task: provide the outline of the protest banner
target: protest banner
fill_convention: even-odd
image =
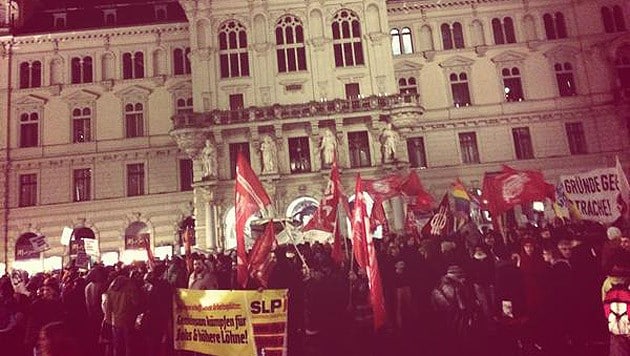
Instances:
[[[34,253],[35,252],[42,252],[50,249],[50,247],[48,244],[44,235],[39,234],[29,238],[29,240],[33,248]]]
[[[279,356],[286,355],[288,302],[288,290],[239,291],[231,290],[199,290],[177,289],[173,301],[173,325],[174,345],[176,350],[184,350],[219,356],[236,355],[243,356],[270,355]]]
[[[560,182],[566,196],[574,205],[581,219],[595,221],[605,224],[610,224],[616,221],[622,214],[624,203],[621,196],[620,187],[620,179],[617,167],[611,167],[592,170],[587,172],[570,175],[566,175],[560,176]]]

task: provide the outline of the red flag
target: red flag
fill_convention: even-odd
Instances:
[[[358,174],[355,189],[355,194],[354,207],[352,215],[352,232],[353,250],[355,258],[359,267],[364,269],[367,265],[367,238],[366,236],[370,230],[369,218],[368,218],[364,195],[362,189],[361,178]]]
[[[311,219],[302,229],[302,231],[308,231],[314,229],[333,233],[337,219],[338,205],[343,199],[347,205],[347,202],[341,184],[339,171],[336,161],[333,161],[330,178],[322,199],[317,209]]]
[[[376,201],[383,201],[391,198],[400,194],[404,180],[401,176],[397,175],[390,175],[383,178],[376,180],[364,180],[362,184],[362,190],[367,192]]]
[[[418,236],[420,232],[418,228],[417,221],[415,214],[412,208],[408,205],[407,207],[407,211],[405,223],[405,231],[406,233],[411,235],[417,240],[418,240]]]
[[[237,283],[243,287],[247,284],[248,275],[247,270],[248,266],[248,262],[245,245],[245,225],[248,218],[260,211],[264,217],[268,217],[271,213],[272,208],[270,199],[258,178],[253,171],[243,154],[239,153],[237,160],[236,174],[235,195],[235,210],[236,220],[235,225],[237,244]]]
[[[155,258],[152,250],[150,244],[150,235],[148,234],[141,234],[147,254],[148,260],[147,259],[148,266],[150,270],[154,270],[155,268]]]
[[[386,318],[386,312],[381,280],[378,265],[374,243],[370,230],[370,225],[366,209],[364,194],[362,187],[360,175],[357,175],[357,180],[355,190],[355,198],[353,214],[353,248],[358,266],[366,269],[370,293],[370,302],[372,307],[374,319],[374,329],[377,330],[385,324]]]
[[[530,202],[543,200],[547,197],[553,200],[555,199],[555,187],[545,182],[541,171],[518,171],[508,166],[504,166],[500,174],[485,174],[483,184],[482,200],[487,201],[487,207],[493,217],[498,216],[516,205]]]
[[[450,210],[448,196],[447,192],[443,197],[439,206],[436,212],[428,222],[424,226],[422,229],[422,237],[445,237],[451,232],[452,214]]]
[[[433,198],[424,188],[415,170],[412,170],[407,177],[401,187],[402,193],[409,198],[409,204],[413,210],[417,210],[426,211],[430,209],[434,202]]]
[[[339,266],[343,260],[342,241],[342,235],[341,237],[339,224],[338,220],[335,224],[335,227],[333,232],[334,240],[331,255],[332,258]]]
[[[270,256],[272,248],[275,242],[275,234],[273,221],[269,221],[262,236],[257,238],[250,252],[249,257],[248,272],[250,276],[259,281],[262,287],[267,288],[268,277],[272,266],[270,264],[271,259]]]

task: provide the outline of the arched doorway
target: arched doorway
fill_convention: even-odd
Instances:
[[[295,222],[299,221],[301,226],[306,225],[310,220],[319,206],[319,202],[315,199],[311,197],[300,197],[291,202],[287,208],[286,212],[286,216],[292,218]]]
[[[39,236],[31,231],[20,235],[15,244],[15,260],[12,268],[26,271],[31,275],[43,271],[42,251],[36,250],[30,240],[37,238]]]

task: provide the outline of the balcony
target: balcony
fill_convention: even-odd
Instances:
[[[419,103],[419,96],[415,94],[393,94],[395,95],[361,97],[353,99],[336,99],[329,101],[312,101],[307,103],[284,105],[276,104],[264,107],[252,107],[236,110],[215,110],[205,113],[183,113],[172,116],[173,130],[197,128],[203,128],[218,125],[226,125],[261,122],[276,120],[294,120],[302,118],[311,118],[326,117],[334,115],[351,115],[355,114],[362,115],[369,112],[379,112],[383,114],[404,115],[421,115],[423,110]]]

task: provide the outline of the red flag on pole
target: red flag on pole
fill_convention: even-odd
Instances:
[[[518,171],[510,167],[504,165],[500,174],[485,174],[483,184],[482,200],[487,201],[487,207],[493,217],[498,216],[516,205],[536,201],[543,200],[547,197],[555,201],[555,187],[551,184],[546,183],[540,171]]]
[[[374,329],[377,330],[385,324],[386,318],[386,313],[381,280],[374,243],[370,229],[370,224],[366,207],[364,194],[362,188],[361,178],[358,174],[355,190],[355,196],[352,225],[353,231],[353,248],[356,260],[360,268],[365,268],[366,270],[370,292],[370,300],[374,317]]]
[[[249,257],[248,271],[249,275],[259,282],[266,289],[271,266],[270,265],[270,257],[272,248],[275,242],[275,233],[272,219],[267,225],[263,234],[263,235],[257,238],[250,252]]]
[[[409,198],[408,205],[414,210],[421,210],[425,211],[430,209],[434,202],[433,198],[424,188],[416,172],[413,169],[409,174],[406,179],[401,186],[401,190],[403,194]]]
[[[235,225],[237,244],[237,283],[243,287],[247,284],[248,274],[248,261],[245,244],[245,225],[248,218],[260,211],[265,218],[271,215],[272,208],[272,204],[271,200],[243,154],[239,153],[237,159],[235,193],[235,210],[236,220]]]

